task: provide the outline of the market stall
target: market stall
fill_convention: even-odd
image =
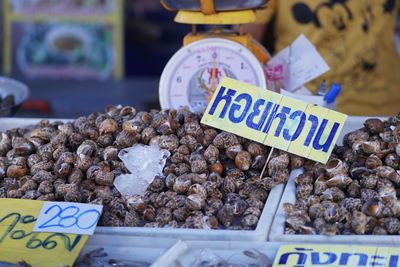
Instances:
[[[312,95],[305,85],[329,70],[329,66],[307,38],[302,34],[287,48],[273,56],[249,34],[243,32],[242,24],[257,21],[266,9],[267,1],[173,1],[165,0],[160,3],[169,10],[177,11],[176,22],[192,24],[192,31],[183,39],[184,46],[171,57],[160,78],[159,91],[160,109],[139,110],[131,105],[110,105],[101,110],[72,119],[22,118],[12,117],[0,118],[0,266],[286,266],[400,266],[400,113],[387,117],[365,117],[349,116],[335,110],[336,98],[341,92],[341,85],[322,83],[317,94]],[[0,81],[0,116],[11,116],[28,97],[29,91],[25,84],[4,77]],[[198,31],[197,26],[204,24],[216,26],[207,32]],[[237,31],[227,30],[224,25],[237,25]],[[118,67],[113,73],[119,76]]]

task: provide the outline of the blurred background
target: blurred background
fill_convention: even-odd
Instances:
[[[106,105],[114,104],[133,105],[139,110],[155,108],[159,108],[158,95],[158,82],[162,71],[169,58],[181,47],[183,36],[191,30],[190,26],[172,22],[176,13],[166,11],[157,0],[138,0],[132,1],[112,0],[2,0],[0,11],[2,15],[0,41],[2,47],[1,66],[3,75],[12,77],[27,84],[31,92],[30,97],[15,116],[73,118],[96,111],[102,111]]]
[[[139,110],[147,110],[159,107],[158,94],[158,84],[161,73],[169,58],[181,47],[183,36],[192,30],[190,25],[178,24],[173,21],[175,13],[166,11],[157,0],[136,0],[132,1],[114,0],[2,0],[0,7],[2,17],[0,30],[1,58],[1,67],[3,75],[12,77],[28,85],[31,92],[30,97],[16,115],[22,117],[44,117],[73,118],[93,112],[103,110],[105,106],[112,104],[132,105]],[[399,53],[400,53],[400,36],[397,36]],[[400,20],[397,27],[400,29]]]

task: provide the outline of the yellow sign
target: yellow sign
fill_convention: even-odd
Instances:
[[[44,203],[43,201],[15,199],[0,199],[0,261],[15,263],[23,261],[35,267],[38,266],[72,266],[88,238],[88,236],[72,234],[56,233],[34,233],[33,228]]]
[[[347,115],[285,96],[225,77],[219,84],[202,118],[201,123],[230,132],[249,139],[320,162],[325,163],[328,159],[346,120]]]
[[[281,266],[290,267],[299,266],[303,267],[320,266],[371,266],[394,267],[400,267],[400,247],[383,247],[340,245],[319,245],[287,245],[281,246],[275,258],[273,266],[276,267]]]

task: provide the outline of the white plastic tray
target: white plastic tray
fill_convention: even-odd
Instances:
[[[0,131],[4,131],[15,128],[20,127],[26,127],[31,126],[38,123],[41,120],[46,118],[0,118]],[[71,121],[71,119],[49,119],[50,122],[59,121],[68,122],[66,121]]]
[[[143,236],[151,237],[174,238],[185,240],[200,240],[223,241],[266,241],[268,236],[269,230],[284,189],[284,185],[276,185],[271,191],[266,202],[257,226],[255,230],[213,230],[191,229],[152,228],[138,227],[97,227],[95,233],[112,235],[116,234],[120,235]]]
[[[89,239],[81,253],[87,253],[99,248],[104,248],[104,251],[108,254],[107,259],[116,259],[120,260],[145,262],[151,264],[153,263],[178,241],[174,239],[151,238],[119,236],[117,235],[110,238],[110,236],[98,235],[92,235]]]
[[[43,118],[0,118],[0,131],[4,131],[10,129],[18,127],[26,127],[38,123]],[[348,117],[345,124],[344,128],[340,135],[338,139],[338,144],[342,144],[342,140],[344,135],[349,132],[363,127],[363,122],[370,117],[352,116],[354,117]],[[50,122],[57,121],[71,121],[71,119],[49,119]],[[384,120],[387,118],[375,117]]]
[[[285,243],[271,242],[221,242],[217,241],[213,242],[195,241],[179,241],[172,247],[153,264],[152,267],[188,267],[193,266],[194,262],[198,259],[204,249],[207,249],[214,253],[225,260],[230,260],[237,264],[244,263],[250,259],[241,253],[246,250],[256,249],[267,256],[272,262],[280,246]]]
[[[152,228],[138,227],[96,227],[95,234],[118,235],[141,236],[151,237],[174,238],[186,240],[203,240],[226,241],[263,241],[267,240],[268,234],[276,211],[284,189],[284,185],[276,185],[271,191],[266,202],[258,223],[256,229],[251,231],[247,230],[213,230],[191,229]],[[0,131],[2,131],[17,127],[25,127],[36,123],[42,119],[9,118],[0,118]],[[62,119],[53,119],[49,121],[67,121]]]
[[[400,245],[400,236],[396,235],[385,235],[381,236],[375,235],[339,235],[331,237],[323,235],[290,235],[284,234],[285,214],[283,208],[283,204],[287,202],[293,204],[296,202],[295,191],[295,186],[294,179],[303,171],[300,169],[292,172],[285,189],[272,225],[269,240],[273,241],[290,242],[302,242],[335,243],[368,244],[391,245]],[[363,122],[368,118],[364,117],[349,117],[338,140],[338,144],[342,143],[343,136],[347,133],[363,127]],[[382,118],[380,119],[384,120],[387,118]]]

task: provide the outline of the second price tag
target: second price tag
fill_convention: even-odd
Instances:
[[[95,229],[101,214],[102,209],[101,205],[75,203],[61,202],[45,202],[35,224],[33,231],[36,232],[45,232],[68,233],[75,234],[92,235]]]

